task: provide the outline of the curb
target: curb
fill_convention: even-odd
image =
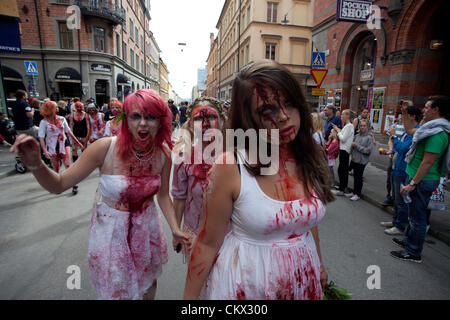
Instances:
[[[394,215],[394,209],[390,206],[385,206],[381,205],[381,203],[373,198],[362,194],[361,199],[362,199],[375,206],[392,215]],[[428,234],[434,237],[435,238],[440,240],[450,246],[450,236],[441,232],[436,231],[434,230],[430,227]]]

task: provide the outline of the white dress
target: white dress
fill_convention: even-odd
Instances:
[[[148,206],[143,206],[143,201],[156,194],[160,187],[161,179],[159,175],[133,177],[122,175],[110,175],[102,174],[100,178],[99,191],[100,196],[96,202],[91,222],[89,241],[89,265],[91,280],[99,300],[122,299],[142,299],[143,295],[153,283],[162,273],[162,265],[168,262],[167,244],[160,215],[153,200]],[[113,152],[116,138],[114,137],[107,155],[105,159],[105,163],[109,161]],[[111,203],[129,205],[129,211],[123,211],[118,207],[113,207]]]
[[[325,207],[313,191],[310,202],[305,198],[293,201],[279,201],[269,198],[260,188],[256,179],[249,174],[243,165],[239,164],[241,175],[241,191],[233,206],[231,230],[226,236],[206,282],[205,299],[232,300],[255,300],[274,299],[278,300],[293,299],[322,299],[322,290],[320,282],[320,261],[313,236],[310,229],[318,224],[323,218],[325,214]],[[239,158],[245,153],[239,152]]]

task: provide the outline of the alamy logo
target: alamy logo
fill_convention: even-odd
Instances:
[[[70,5],[72,6],[67,7],[66,12],[69,16],[66,21],[67,27],[70,30],[79,30],[81,27],[81,12],[79,7],[75,5]]]

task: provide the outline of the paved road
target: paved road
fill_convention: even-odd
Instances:
[[[98,181],[98,174],[94,173],[86,180],[80,184],[80,193],[73,197],[69,191],[59,195],[52,195],[42,189],[29,173],[0,179],[0,299],[95,299],[96,296],[90,284],[87,263],[88,231],[93,200]],[[423,255],[424,262],[420,264],[409,263],[393,259],[389,255],[389,251],[398,249],[391,241],[391,237],[385,235],[379,221],[391,219],[390,215],[363,201],[351,202],[346,199],[340,199],[328,206],[327,215],[319,228],[323,258],[331,280],[351,291],[355,299],[450,299],[450,247],[431,237],[427,239]],[[181,257],[170,250],[169,262],[158,282],[157,299],[180,299],[183,292],[186,270]],[[370,275],[366,273],[368,266],[379,266],[381,274],[381,289],[368,290],[366,283]],[[81,289],[68,290],[66,283],[71,274],[66,273],[68,266],[79,266],[81,273]],[[165,225],[166,235],[170,234],[166,223]]]

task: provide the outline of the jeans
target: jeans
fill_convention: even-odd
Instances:
[[[400,184],[404,185],[407,178],[406,176],[402,177],[400,176],[392,175],[393,188],[394,200],[394,208],[393,225],[400,230],[404,232],[408,224],[408,219],[409,215],[408,210],[408,204],[404,203],[403,197],[400,193],[400,188],[401,190]]]
[[[405,250],[410,254],[414,256],[421,256],[421,255],[426,234],[427,220],[427,207],[433,192],[439,185],[439,180],[435,181],[421,181],[409,195],[410,195],[412,202],[408,204],[409,214],[409,226],[405,237],[403,240],[406,244]],[[412,179],[408,177],[405,184],[408,184]]]
[[[338,169],[339,183],[339,190],[344,192],[347,187],[348,183],[348,177],[349,157],[349,153],[348,153],[344,150],[339,150],[339,165]]]
[[[387,194],[386,199],[391,200],[393,199],[392,184],[392,179],[393,165],[393,161],[391,158],[389,161],[389,165],[387,169],[387,177],[386,184]]]
[[[356,163],[352,161],[351,164],[352,168],[353,166],[354,176],[354,188],[353,193],[361,197],[361,193],[363,185],[363,175],[366,165]]]

